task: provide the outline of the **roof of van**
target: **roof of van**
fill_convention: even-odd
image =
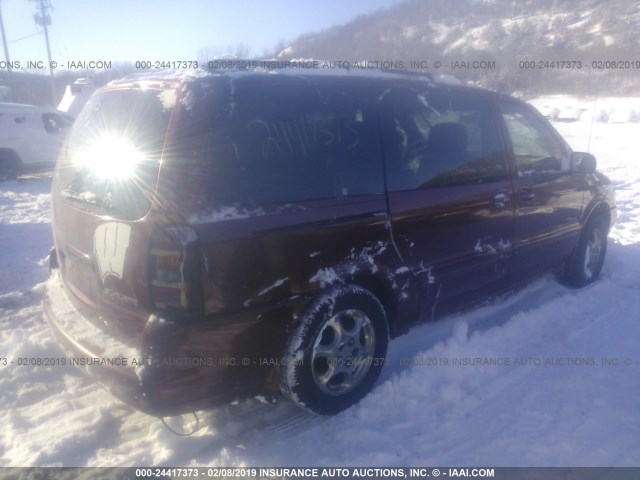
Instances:
[[[149,81],[190,81],[205,77],[226,76],[232,78],[236,78],[248,75],[268,74],[273,75],[287,75],[305,77],[315,76],[324,77],[354,77],[380,79],[398,79],[424,81],[434,85],[467,86],[451,75],[405,70],[362,67],[323,66],[330,62],[303,59],[286,61],[280,60],[221,60],[220,64],[224,66],[220,68],[201,68],[186,70],[163,70],[131,74],[121,79],[110,82],[109,85],[118,85],[130,83]]]

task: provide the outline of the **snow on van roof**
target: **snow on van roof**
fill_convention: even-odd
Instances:
[[[150,81],[189,81],[205,77],[226,76],[233,78],[258,73],[280,75],[338,77],[336,76],[353,77],[423,80],[431,84],[464,85],[461,81],[450,75],[445,75],[409,70],[377,67],[377,63],[364,60],[352,62],[338,62],[304,58],[288,60],[275,59],[250,60],[225,58],[209,61],[206,68],[201,67],[187,70],[162,70],[132,74],[110,83],[111,86],[124,83]]]
[[[187,80],[200,77],[209,76],[209,74],[206,70],[198,69],[168,70],[147,71],[131,74],[119,79],[111,81],[108,85],[114,85],[137,82],[150,81],[156,81]]]

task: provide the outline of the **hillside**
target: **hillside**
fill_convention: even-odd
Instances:
[[[411,68],[411,62],[427,63],[431,72],[435,60],[443,63],[438,73],[452,74],[461,79],[508,92],[524,92],[530,95],[544,93],[596,93],[611,92],[633,94],[640,90],[640,4],[632,1],[618,0],[603,2],[596,0],[531,0],[523,1],[501,0],[408,0],[385,10],[359,17],[347,24],[300,37],[273,53],[283,59],[312,58],[353,61],[364,60],[402,62],[404,68]],[[482,68],[473,68],[473,61],[486,61]]]

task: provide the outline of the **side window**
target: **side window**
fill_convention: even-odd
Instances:
[[[54,134],[63,133],[73,122],[71,118],[62,115],[46,113],[42,115],[42,119],[46,132]]]
[[[261,204],[291,202],[383,193],[384,189],[382,161],[374,111],[361,97],[359,93],[332,88],[312,88],[298,85],[289,87],[271,86],[257,89],[237,87],[234,92],[229,117],[224,121],[226,134],[214,131],[210,142],[213,148],[210,158],[209,189],[218,204]]]
[[[383,111],[392,112],[382,121],[385,135],[388,183],[389,190],[394,191],[484,183],[497,181],[506,177],[506,164],[489,104],[480,97],[462,92],[450,94],[445,91],[419,92],[408,89],[397,89],[386,93],[383,99]]]
[[[511,142],[515,159],[518,176],[526,176],[534,174],[554,174],[570,170],[569,153],[561,141],[555,136],[550,128],[534,113],[525,106],[510,102],[501,102],[502,114]]]

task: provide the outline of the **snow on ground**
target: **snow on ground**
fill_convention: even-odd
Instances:
[[[640,125],[630,112],[639,99],[584,100],[558,97],[535,100],[553,111],[581,111],[578,122],[565,118],[555,124],[576,150],[589,150],[597,156],[600,169],[610,176],[617,189],[619,220],[610,235],[610,246],[601,281],[583,290],[571,290],[557,284],[550,275],[538,280],[517,293],[487,302],[484,306],[418,327],[390,344],[390,361],[373,392],[356,406],[332,418],[314,417],[283,401],[270,405],[255,399],[199,414],[200,430],[186,438],[176,436],[157,419],[141,414],[122,404],[71,367],[16,365],[18,358],[63,358],[44,320],[40,304],[41,286],[47,275],[46,257],[51,244],[49,198],[50,179],[40,178],[0,183],[0,357],[15,362],[0,368],[0,466],[263,465],[355,465],[622,466],[640,466],[640,418],[637,402],[640,391],[640,186]],[[479,357],[509,359],[509,365],[453,365],[454,361]],[[192,429],[197,425],[192,415],[166,419],[175,430]],[[408,357],[433,365],[402,365]],[[618,365],[602,366],[602,357],[617,359]]]

